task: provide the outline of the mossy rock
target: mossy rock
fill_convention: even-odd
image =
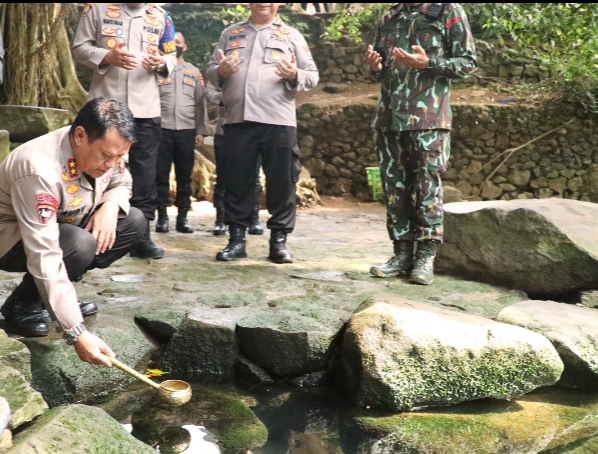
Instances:
[[[52,409],[36,420],[33,425],[14,437],[14,445],[6,454],[30,454],[34,452],[38,454],[86,454],[90,453],[115,454],[156,454],[154,450],[149,446],[131,436],[121,425],[101,409],[82,405],[70,405]]]
[[[0,364],[0,396],[4,397],[10,406],[11,412],[11,417],[7,428],[12,430],[17,428],[23,424],[31,421],[36,417],[44,413],[48,407],[41,394],[33,389],[23,375],[18,371],[8,366]]]
[[[31,359],[31,355],[27,347],[22,343],[12,338],[8,337],[4,331],[0,329],[0,363],[11,367],[21,372],[26,380],[31,381],[31,368],[30,363]]]

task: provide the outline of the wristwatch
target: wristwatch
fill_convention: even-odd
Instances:
[[[65,341],[68,345],[74,345],[77,341],[79,335],[86,331],[86,328],[83,323],[76,325],[70,329],[64,331],[62,336]]]

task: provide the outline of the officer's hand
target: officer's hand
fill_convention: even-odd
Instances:
[[[128,52],[123,49],[127,44],[127,41],[122,43],[118,43],[116,47],[109,51],[107,55],[103,59],[101,64],[108,64],[116,66],[127,70],[131,70],[137,67],[137,63],[135,55]]]
[[[153,71],[157,70],[160,65],[165,64],[164,58],[158,54],[149,54],[143,56],[142,61],[142,67],[148,71]]]
[[[365,55],[366,59],[366,63],[369,65],[372,70],[377,72],[382,70],[382,58],[378,52],[374,51],[372,45],[369,45]]]
[[[412,48],[414,52],[412,55],[402,49],[398,48],[393,48],[392,52],[395,57],[396,61],[403,63],[408,66],[413,68],[424,69],[428,67],[430,59],[428,58],[424,49],[418,45],[414,45]]]
[[[85,230],[91,232],[97,242],[96,255],[104,252],[113,246],[116,238],[116,228],[118,219],[118,215],[120,208],[116,202],[110,201],[105,201],[93,215],[88,223],[85,227]]]
[[[103,365],[109,368],[112,368],[112,363],[106,356],[114,357],[115,355],[111,348],[101,339],[88,331],[85,331],[77,337],[77,341],[74,345],[75,350],[82,361],[94,364]]]
[[[204,136],[202,135],[196,135],[195,138],[195,147],[199,148],[199,147],[203,146],[204,142]]]
[[[240,59],[232,54],[226,57],[224,53],[220,48],[218,50],[220,61],[218,72],[220,77],[224,78],[228,77],[238,71],[240,67],[241,61]]]
[[[294,81],[296,78],[298,70],[296,62],[296,57],[293,53],[290,60],[284,59],[277,63],[276,64],[276,69],[275,73],[280,77],[292,81]]]

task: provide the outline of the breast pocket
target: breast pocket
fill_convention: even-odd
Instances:
[[[266,46],[266,50],[264,58],[265,63],[276,63],[283,59],[289,59],[291,52],[288,44],[282,41],[274,40],[269,40]]]
[[[170,94],[174,91],[173,79],[169,77],[164,79],[160,78],[158,81],[159,91],[161,96],[164,95]]]
[[[228,41],[226,46],[225,55],[228,56],[232,54],[235,57],[240,57],[243,51],[246,47],[246,39],[233,39]]]
[[[142,32],[142,51],[147,54],[158,55],[158,51],[159,37],[157,34],[146,32]]]
[[[102,43],[103,47],[109,49],[113,49],[121,42],[119,38],[123,35],[123,29],[119,27],[108,26],[104,26],[101,30],[100,41]]]
[[[421,46],[429,54],[437,56],[442,52],[442,45],[443,31],[444,29],[442,21],[434,21],[432,22],[423,21],[416,23],[415,30],[415,41],[411,44]]]
[[[183,94],[190,97],[194,97],[197,81],[192,77],[185,75],[184,74],[183,81]]]

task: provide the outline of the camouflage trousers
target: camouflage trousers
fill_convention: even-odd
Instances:
[[[380,162],[380,171],[387,211],[387,228],[391,240],[421,241],[426,240],[443,240],[443,223],[444,217],[441,175],[446,169],[450,153],[450,130],[442,130],[386,131],[376,130],[376,147]]]

